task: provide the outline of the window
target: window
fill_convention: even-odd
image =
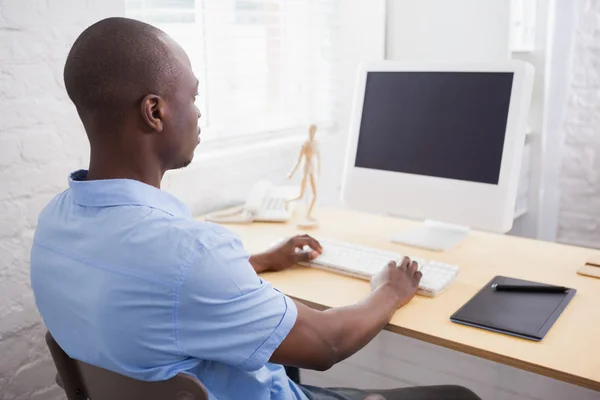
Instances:
[[[281,135],[290,132],[304,131],[311,122],[325,127],[333,125],[334,117],[335,70],[334,37],[335,0],[126,0],[126,15],[154,25],[168,33],[185,49],[191,60],[194,71],[200,82],[198,105],[203,115],[201,122],[207,140],[245,137],[258,134]]]

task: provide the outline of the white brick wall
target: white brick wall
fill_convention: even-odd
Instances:
[[[598,248],[600,244],[600,40],[600,2],[593,0],[578,0],[578,20],[575,37],[573,72],[564,124],[565,140],[562,155],[562,167],[560,183],[561,190],[558,235],[558,241],[573,244]]]
[[[29,282],[29,251],[38,213],[52,197],[65,188],[68,171],[86,165],[88,146],[77,115],[64,90],[62,71],[67,51],[80,31],[97,20],[110,15],[120,15],[124,12],[122,0],[85,1],[79,0],[32,0],[26,1],[0,0],[0,298],[0,400],[39,399],[51,400],[64,398],[60,390],[53,384],[55,372],[43,339],[45,329],[36,310]]]

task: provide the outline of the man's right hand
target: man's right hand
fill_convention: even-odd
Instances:
[[[397,308],[404,306],[413,298],[417,291],[422,274],[418,269],[418,265],[415,261],[411,261],[408,257],[405,257],[398,265],[395,261],[390,261],[387,266],[382,269],[379,273],[372,278],[371,283],[371,288],[373,291],[382,290],[388,291],[397,298]]]

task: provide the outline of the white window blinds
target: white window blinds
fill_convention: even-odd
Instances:
[[[335,0],[126,0],[126,16],[151,23],[171,35],[188,53],[195,73],[200,81],[200,93],[198,105],[203,115],[202,126],[206,128],[204,138],[209,140],[267,133],[283,134],[306,128],[311,123],[327,126],[333,124],[335,99],[334,40]]]

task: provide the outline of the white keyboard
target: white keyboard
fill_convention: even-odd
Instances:
[[[345,242],[318,239],[323,248],[323,253],[311,262],[301,264],[367,280],[379,272],[392,260],[399,262],[404,258],[401,254],[353,244]],[[434,297],[441,293],[447,288],[457,275],[459,271],[459,266],[418,258],[409,257],[417,262],[423,275],[417,293],[425,296]]]

